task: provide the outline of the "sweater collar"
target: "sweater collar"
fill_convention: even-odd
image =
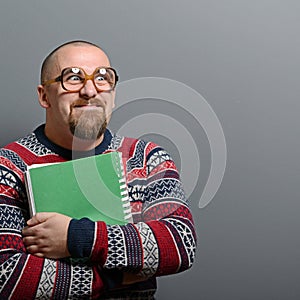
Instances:
[[[103,140],[97,147],[91,150],[87,151],[73,151],[62,147],[58,145],[57,145],[48,139],[44,132],[45,126],[45,124],[42,124],[34,130],[34,134],[35,134],[39,142],[46,146],[49,149],[60,156],[63,157],[68,160],[100,154],[106,151],[111,143],[112,135],[109,129],[106,129]]]

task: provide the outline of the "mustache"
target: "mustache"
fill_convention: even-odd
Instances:
[[[87,100],[81,99],[76,100],[71,104],[71,108],[77,107],[80,106],[90,105],[102,107],[104,110],[105,108],[105,107],[104,103],[100,100],[96,98],[91,99]]]

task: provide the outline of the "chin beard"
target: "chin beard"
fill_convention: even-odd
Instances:
[[[99,138],[103,135],[105,131],[107,126],[107,122],[105,114],[105,110],[101,114],[93,112],[82,112],[78,118],[71,113],[69,117],[69,127],[72,134],[76,137],[85,140],[95,140]]]

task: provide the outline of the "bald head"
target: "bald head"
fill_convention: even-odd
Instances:
[[[93,47],[97,48],[103,52],[103,54],[107,55],[102,48],[95,44],[87,41],[79,40],[75,40],[73,41],[67,42],[59,46],[52,51],[44,60],[42,64],[40,77],[41,83],[41,84],[47,80],[49,80],[52,75],[53,69],[53,68],[56,64],[57,57],[61,50],[62,50],[68,47],[80,47],[84,46],[89,47]],[[108,61],[109,61],[108,57],[107,56]]]

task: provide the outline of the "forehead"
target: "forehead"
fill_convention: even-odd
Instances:
[[[109,60],[106,54],[100,49],[96,47],[88,45],[69,45],[62,48],[57,52],[55,61],[56,60],[55,64],[59,72],[60,71],[67,67],[75,66],[83,68],[87,73],[93,72],[96,67],[103,66],[110,66]]]

